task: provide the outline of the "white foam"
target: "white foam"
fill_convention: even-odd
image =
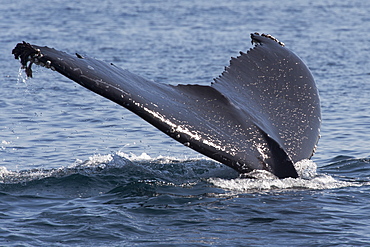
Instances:
[[[316,171],[317,167],[313,161],[308,160],[304,160],[294,164],[300,177],[298,178],[293,178],[279,179],[274,175],[266,171],[256,170],[248,174],[254,179],[238,178],[234,179],[212,178],[208,178],[208,182],[218,187],[226,190],[232,193],[248,193],[270,191],[293,190],[303,190],[307,189],[311,190],[330,189],[352,186],[362,186],[363,184],[352,182],[340,181],[328,175],[318,175]],[[119,167],[126,164],[126,160],[140,162],[152,162],[164,164],[175,162],[185,162],[203,160],[205,158],[180,159],[172,157],[160,156],[154,158],[145,153],[138,155],[132,153],[128,154],[121,152],[115,154],[99,155],[92,155],[87,161],[76,160],[71,166],[51,169],[36,169],[21,171],[11,171],[4,167],[0,167],[0,183],[14,183],[25,182],[50,177],[59,177],[77,173],[89,174],[98,172],[109,167]],[[115,160],[115,157],[124,158]]]
[[[76,160],[72,165],[68,166],[68,168],[85,167],[95,167],[99,166],[100,168],[104,168],[106,164],[113,160],[113,156],[110,154],[104,155],[96,154],[92,156],[88,158],[88,160],[84,162],[80,160]]]
[[[119,151],[116,154],[121,157],[128,159],[131,161],[144,161],[153,160],[153,158],[149,155],[146,153],[142,153],[141,155],[137,155],[133,153],[126,154],[126,153]]]
[[[269,191],[294,190],[312,190],[333,189],[345,187],[356,186],[361,186],[361,184],[350,182],[341,181],[337,180],[330,176],[326,175],[322,175],[310,180],[299,178],[273,179],[247,179],[239,178],[230,180],[217,178],[210,178],[209,181],[216,186],[222,188],[231,192],[238,192],[236,193],[244,192]]]
[[[156,157],[153,157],[146,153],[142,153],[139,155],[137,155],[133,153],[129,153],[129,154],[119,151],[115,154],[123,158],[127,159],[131,161],[143,162],[148,161],[158,163],[163,163],[182,162],[190,161],[209,160],[213,160],[208,158],[203,157],[199,158],[186,158],[188,157],[180,158],[160,155]]]
[[[279,179],[275,176],[267,171],[257,170],[247,173],[248,177],[254,177],[251,179],[240,178],[234,179],[211,178],[207,180],[216,186],[234,193],[246,193],[260,191],[270,191],[293,190],[312,190],[333,189],[352,186],[362,186],[361,184],[352,182],[340,181],[328,175],[323,174],[321,175],[317,174],[317,166],[312,160],[301,160],[294,165],[300,178],[293,178]]]
[[[21,172],[15,171],[10,171],[5,167],[0,167],[0,183],[17,183],[29,181],[42,178],[49,177],[49,176],[50,175],[43,170],[34,169],[36,170],[22,171]]]
[[[297,172],[299,177],[305,179],[311,179],[317,176],[317,165],[311,160],[305,159],[295,163],[294,166]]]
[[[3,166],[1,166],[0,169],[0,179],[2,179],[11,173],[11,171],[7,170],[7,168]]]
[[[312,190],[333,189],[352,186],[362,186],[361,184],[352,182],[340,181],[328,175],[323,174],[321,175],[317,174],[317,166],[313,161],[305,159],[298,162],[294,165],[300,178],[293,178],[279,179],[268,171],[256,170],[247,175],[254,178],[250,179],[241,178],[233,179],[210,178],[208,181],[216,186],[234,193],[244,193],[260,191],[270,191],[293,190]]]
[[[106,155],[94,155],[90,157],[87,161],[83,162],[81,160],[77,160],[69,166],[65,167],[63,166],[58,168],[46,169],[36,169],[17,171],[10,171],[5,167],[0,167],[0,183],[18,183],[41,179],[49,177],[59,177],[66,176],[80,172],[87,174],[98,172],[106,168],[108,163],[113,160],[113,156],[110,154]]]

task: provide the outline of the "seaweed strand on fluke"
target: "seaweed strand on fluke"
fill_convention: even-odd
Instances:
[[[15,58],[21,60],[22,67],[26,72],[27,76],[32,77],[32,64],[40,65],[58,72],[90,90],[128,109],[179,142],[246,175],[255,170],[266,170],[280,178],[299,177],[293,163],[312,157],[318,141],[321,119],[319,95],[312,74],[301,59],[271,35],[253,33],[251,36],[253,48],[231,60],[225,71],[208,86],[188,84],[170,85],[151,81],[109,63],[78,55],[70,55],[52,48],[33,45],[25,42],[17,44],[13,51]]]

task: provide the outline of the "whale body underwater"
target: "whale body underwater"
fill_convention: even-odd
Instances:
[[[115,65],[77,54],[71,55],[51,48],[34,45],[24,42],[16,45],[12,52],[16,59],[20,59],[22,66],[28,77],[32,77],[32,64],[37,64],[56,71],[92,91],[130,110],[166,134],[188,147],[228,166],[245,175],[255,170],[266,170],[280,178],[299,177],[293,163],[312,157],[318,143],[321,120],[320,100],[313,76],[302,60],[271,35],[252,33],[251,38],[253,46],[246,53],[242,52],[235,58],[231,58],[230,65],[225,68],[224,72],[209,85],[170,85],[152,81],[115,66]]]

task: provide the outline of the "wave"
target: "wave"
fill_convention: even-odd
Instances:
[[[217,186],[230,191],[239,193],[244,192],[269,191],[274,190],[274,191],[301,190],[313,190],[334,189],[353,186],[360,186],[364,185],[361,183],[338,180],[330,175],[317,173],[317,166],[312,160],[303,160],[296,163],[295,167],[301,177],[297,178],[276,179],[278,178],[272,176],[264,171],[255,171],[257,174],[254,179],[244,179],[240,178],[229,180],[218,178],[210,178],[209,181]]]
[[[310,160],[304,160],[296,163],[295,166],[300,176],[299,178],[278,179],[272,174],[265,171],[254,171],[248,175],[248,180],[230,168],[209,159],[194,158],[190,159],[179,159],[161,156],[153,158],[144,153],[140,156],[118,152],[114,154],[102,155],[95,155],[84,161],[78,160],[70,166],[51,169],[36,169],[17,171],[9,171],[4,167],[0,167],[0,191],[19,194],[36,194],[42,196],[88,197],[106,194],[118,193],[124,196],[136,196],[141,195],[152,196],[169,193],[181,196],[195,194],[199,195],[204,194],[216,196],[223,196],[232,194],[249,193],[279,192],[284,191],[337,189],[345,187],[369,185],[370,159],[344,159],[318,169],[316,164]]]

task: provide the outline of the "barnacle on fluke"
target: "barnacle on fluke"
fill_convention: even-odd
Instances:
[[[319,138],[319,131],[321,120],[320,105],[317,88],[309,70],[302,60],[271,35],[253,33],[251,37],[254,47],[246,53],[241,52],[237,58],[232,58],[229,65],[222,74],[210,86],[192,85],[170,85],[153,82],[108,63],[79,55],[73,56],[51,48],[32,45],[25,42],[17,44],[13,51],[15,58],[20,59],[28,77],[32,77],[32,63],[53,69],[92,91],[119,104],[135,113],[177,141],[246,175],[256,169],[268,171],[281,178],[298,176],[293,164],[303,159],[309,159],[312,155]]]

